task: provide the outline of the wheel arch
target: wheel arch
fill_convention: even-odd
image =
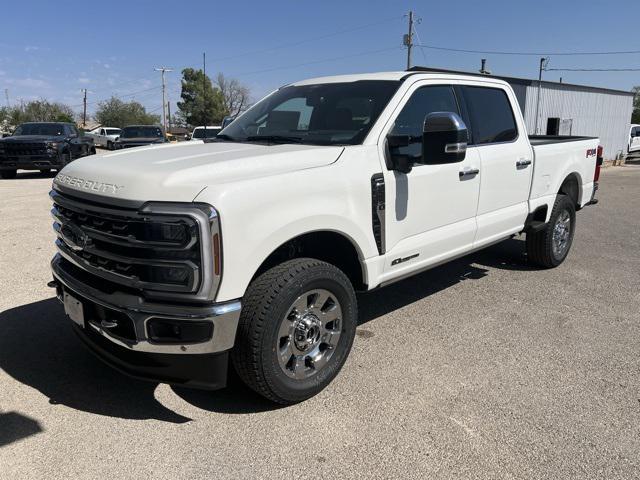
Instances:
[[[282,243],[264,258],[252,276],[250,284],[257,277],[269,269],[283,262],[291,259],[308,257],[327,262],[342,270],[347,276],[356,290],[367,290],[367,277],[365,269],[363,253],[354,240],[344,233],[339,231],[322,229],[299,234]]]
[[[558,194],[563,194],[568,196],[574,203],[576,209],[580,209],[580,200],[582,197],[582,181],[581,177],[579,173],[574,171],[564,176],[564,178],[558,190]]]

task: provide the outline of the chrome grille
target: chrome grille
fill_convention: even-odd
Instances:
[[[50,195],[54,203],[51,213],[54,219],[54,230],[57,235],[56,245],[60,254],[66,259],[92,275],[111,282],[135,289],[153,292],[170,292],[186,294],[197,294],[202,286],[203,272],[203,246],[201,241],[202,231],[198,216],[179,212],[162,214],[132,209],[122,209],[80,200],[53,190]]]

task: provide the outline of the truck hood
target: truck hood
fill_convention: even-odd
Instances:
[[[338,159],[344,148],[339,146],[283,145],[271,145],[224,142],[205,143],[201,141],[193,141],[138,148],[134,150],[122,150],[102,155],[95,155],[75,160],[63,169],[54,180],[54,185],[68,189],[117,199],[139,201],[167,201],[190,202],[205,188],[231,182],[280,174],[299,170],[319,167],[333,163]]]

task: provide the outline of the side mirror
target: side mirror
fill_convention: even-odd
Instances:
[[[464,122],[456,113],[450,112],[435,112],[428,114],[425,118],[423,131],[422,154],[422,162],[425,164],[443,164],[460,162],[465,158],[468,140],[468,131]]]

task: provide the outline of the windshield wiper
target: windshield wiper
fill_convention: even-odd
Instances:
[[[256,135],[252,136],[248,136],[245,141],[261,141],[275,143],[302,143],[302,137],[291,136],[277,135]]]
[[[238,141],[238,139],[234,137],[232,137],[226,134],[218,134],[217,136],[210,138],[206,138],[202,140],[206,142],[209,141],[224,140],[234,142]]]

